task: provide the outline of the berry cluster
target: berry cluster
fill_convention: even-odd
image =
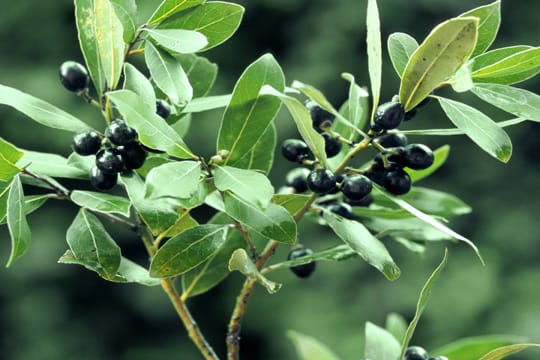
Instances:
[[[448,360],[448,358],[444,356],[436,356],[430,357],[427,351],[421,347],[417,346],[411,346],[407,348],[405,353],[404,360]]]
[[[293,273],[300,278],[306,278],[310,276],[315,270],[317,262],[313,261],[302,265],[298,265],[290,268]],[[302,245],[298,245],[298,246],[291,250],[287,258],[289,260],[294,260],[306,256],[310,255],[314,252],[310,249],[306,248]]]

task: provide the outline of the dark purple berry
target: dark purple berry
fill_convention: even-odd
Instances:
[[[350,199],[345,196],[343,198],[343,202],[350,205],[350,206],[369,207],[373,202],[373,198],[371,194],[371,193],[358,200],[354,200]]]
[[[434,161],[434,155],[432,151],[428,146],[421,144],[409,144],[404,149],[404,157],[406,162],[406,166],[412,169],[419,170],[425,169],[432,165]]]
[[[351,206],[345,203],[338,202],[338,203],[331,204],[326,207],[331,212],[343,217],[347,219],[354,219],[354,214],[353,214]]]
[[[117,147],[118,152],[121,154],[124,161],[125,169],[128,170],[137,169],[141,167],[144,163],[147,155],[147,153],[142,146],[138,143],[133,143],[131,144],[125,145]]]
[[[348,198],[352,200],[359,200],[363,198],[371,192],[372,188],[372,184],[371,180],[367,177],[363,175],[359,174],[354,174],[345,177],[342,184],[341,189],[342,193]]]
[[[101,146],[101,139],[98,133],[94,131],[90,131],[81,133],[75,135],[72,140],[72,147],[74,151],[78,154],[83,156],[92,155],[96,154],[99,150]]]
[[[121,154],[118,150],[111,148],[107,148],[99,151],[96,155],[96,165],[102,172],[110,174],[115,174],[121,172],[124,168],[124,160]]]
[[[396,102],[389,102],[381,104],[377,108],[374,117],[374,125],[378,126],[381,130],[388,130],[393,129],[398,127],[404,119],[405,115],[404,108],[400,103]]]
[[[314,261],[301,265],[294,266],[290,268],[293,273],[297,276],[301,278],[306,278],[310,276],[314,271],[316,267],[316,263],[317,262]],[[306,256],[310,255],[313,253],[310,249],[300,246],[290,251],[287,258],[289,260],[294,260]]]
[[[113,144],[118,145],[126,145],[132,143],[136,140],[137,136],[137,132],[132,128],[127,125],[123,120],[117,119],[111,122],[107,127],[105,131],[105,135]]]
[[[335,188],[336,184],[336,176],[330,170],[326,169],[317,169],[310,172],[307,179],[308,188],[315,193],[320,195],[327,194]]]
[[[380,145],[385,148],[402,147],[408,144],[408,140],[406,135],[402,133],[394,133],[390,134],[386,134],[374,139],[374,142],[378,143]]]
[[[62,84],[67,90],[74,92],[79,92],[84,90],[88,88],[89,82],[89,78],[88,73],[85,67],[81,64],[77,62],[73,61],[66,61],[61,64],[59,71],[59,77]]]
[[[328,158],[334,157],[335,156],[340,153],[343,143],[338,139],[333,137],[328,133],[325,132],[321,134],[323,137],[325,141],[325,152]]]
[[[336,176],[336,185],[332,190],[327,193],[330,194],[336,194],[340,192],[341,184],[343,182],[344,178],[344,176],[340,174]]]
[[[162,99],[158,99],[156,102],[156,114],[160,116],[161,118],[166,119],[168,118],[171,113],[171,108],[170,104],[166,101]]]
[[[308,191],[307,178],[310,173],[310,170],[306,168],[294,168],[287,173],[285,178],[285,182],[287,186],[293,187],[296,193],[302,193]]]
[[[312,101],[308,101],[306,104],[307,109],[309,110],[310,114],[312,120],[313,128],[319,132],[322,132],[332,126],[334,116],[330,113],[322,108]]]
[[[407,348],[405,353],[404,360],[428,360],[429,356],[426,350],[421,347],[417,346],[411,346]]]
[[[409,175],[402,169],[398,169],[392,170],[386,172],[384,176],[382,186],[389,192],[395,195],[401,195],[405,194],[409,192],[411,188],[411,180]]]
[[[309,153],[309,148],[306,143],[301,140],[297,139],[286,139],[282,144],[282,153],[285,158],[290,161],[300,163],[308,157]]]
[[[108,190],[112,188],[116,185],[117,181],[117,174],[112,174],[106,173],[100,170],[97,166],[93,166],[91,170],[90,181],[93,187],[99,190]]]

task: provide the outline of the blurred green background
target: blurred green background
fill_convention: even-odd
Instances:
[[[464,336],[491,334],[515,334],[540,343],[540,271],[538,237],[540,233],[538,184],[540,179],[538,140],[540,124],[529,122],[507,130],[514,141],[514,155],[506,166],[489,157],[464,137],[434,137],[412,138],[434,147],[451,144],[451,157],[443,169],[421,185],[454,193],[473,207],[473,214],[452,221],[451,226],[477,243],[488,265],[483,268],[467,246],[460,244],[441,244],[430,246],[422,258],[389,241],[387,245],[402,270],[402,278],[392,283],[358,259],[341,263],[320,263],[316,272],[309,280],[299,280],[288,271],[273,272],[271,279],[285,283],[281,291],[272,297],[259,287],[252,296],[242,333],[242,358],[260,360],[295,359],[293,347],[284,334],[290,328],[322,340],[344,359],[359,359],[362,355],[364,322],[370,321],[383,326],[386,314],[395,311],[410,319],[414,313],[416,298],[423,283],[442,257],[444,246],[450,247],[449,265],[439,280],[413,342],[430,350]],[[10,360],[199,359],[161,289],[108,283],[82,268],[55,263],[67,247],[64,234],[77,209],[64,203],[52,202],[28,218],[34,235],[30,251],[11,268],[0,270],[0,358]],[[246,14],[238,33],[224,45],[205,54],[221,68],[214,94],[228,93],[245,66],[265,52],[272,52],[282,65],[289,83],[295,78],[320,88],[337,107],[346,98],[348,84],[340,78],[340,72],[352,72],[360,84],[368,85],[365,45],[365,1],[343,0],[245,0]],[[58,65],[66,59],[82,60],[77,41],[71,0],[40,1],[29,0],[9,3],[0,14],[0,82],[42,98],[91,123],[100,124],[96,112],[62,88],[57,79]],[[384,40],[391,32],[402,31],[421,39],[439,22],[488,1],[379,0]],[[189,303],[219,355],[223,355],[227,320],[243,278],[236,272],[224,284]],[[69,155],[70,134],[44,128],[8,108],[0,107],[0,135],[23,148]],[[494,47],[518,44],[538,45],[540,2],[509,0],[502,2],[503,23]],[[220,116],[219,112],[196,118],[186,141],[204,155],[211,155],[215,134]],[[300,227],[301,241],[314,249],[323,249],[339,242],[327,229],[305,222]],[[403,128],[450,127],[436,103]],[[385,52],[382,100],[388,99],[398,91],[398,81]],[[110,228],[127,255],[140,256],[143,247],[134,239],[114,227]],[[289,116],[283,111],[278,120],[279,140],[297,135]],[[276,188],[282,185],[285,171],[293,166],[277,156],[271,176]],[[510,117],[479,103],[472,95],[459,96],[501,121]],[[0,262],[7,261],[10,243],[6,227],[0,229]],[[540,77],[519,85],[540,93]],[[147,14],[159,1],[139,0],[141,10]],[[512,359],[539,359],[540,352],[529,350]],[[275,258],[284,259],[287,249],[280,249]],[[88,186],[81,183],[67,183],[71,186]]]

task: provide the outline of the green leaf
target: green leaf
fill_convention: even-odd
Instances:
[[[454,91],[460,93],[470,91],[474,84],[472,77],[472,62],[468,62],[461,66],[458,70],[452,77],[449,81],[451,86]]]
[[[298,130],[303,139],[309,147],[313,154],[321,163],[326,168],[328,167],[326,155],[324,138],[313,129],[311,116],[306,107],[298,100],[292,97],[286,95],[269,86],[264,86],[261,92],[261,94],[277,97],[285,104],[294,120]]]
[[[145,145],[151,148],[159,150],[166,151],[169,155],[184,159],[189,158],[198,159],[195,155],[191,153],[182,139],[169,125],[150,108],[146,107],[144,103],[138,95],[128,90],[117,90],[119,91],[109,92],[107,95],[115,104],[129,126],[135,129],[139,136],[139,140]]]
[[[463,131],[474,142],[490,155],[505,163],[510,159],[512,152],[512,144],[510,139],[506,132],[486,115],[471,106],[449,99],[439,97],[438,99],[441,106],[446,114],[454,124]]]
[[[365,331],[366,340],[365,347],[364,358],[372,360],[397,360],[400,352],[400,344],[390,332],[370,322],[366,322]]]
[[[145,189],[145,197],[150,198],[170,197],[175,198],[188,198],[194,194],[198,187],[201,174],[200,162],[192,161],[182,161],[178,162],[172,162],[161,165],[151,169],[146,178]]]
[[[385,328],[388,332],[392,334],[394,338],[401,342],[405,336],[407,328],[407,323],[404,317],[399,314],[395,313],[389,313],[386,318]]]
[[[123,31],[123,39],[126,44],[131,42],[134,38],[136,31],[136,27],[135,23],[137,14],[137,5],[134,0],[110,0],[114,8],[116,14],[122,25]]]
[[[479,70],[487,66],[492,65],[508,57],[517,53],[526,50],[531,49],[534,47],[523,45],[518,45],[514,46],[507,47],[491,50],[475,57],[468,62],[472,64],[472,70],[475,71]]]
[[[274,158],[274,154],[277,142],[277,131],[275,126],[272,122],[264,131],[262,135],[249,152],[239,159],[229,163],[229,165],[240,168],[260,171],[267,175],[271,170]]]
[[[324,219],[336,234],[348,245],[354,250],[368,263],[380,271],[388,280],[396,280],[400,274],[400,270],[391,257],[383,243],[376,238],[359,222],[343,218],[331,212],[324,210],[323,215]]]
[[[454,195],[432,189],[420,187],[414,187],[410,192],[400,198],[408,202],[413,206],[418,209],[433,216],[449,217],[469,214],[472,210],[468,205]]]
[[[159,279],[151,278],[149,275],[148,270],[141,266],[124,257],[121,257],[120,264],[116,273],[112,275],[106,273],[102,267],[96,267],[94,262],[86,259],[77,259],[71,250],[67,250],[60,258],[57,262],[64,264],[72,264],[81,265],[90,270],[95,272],[104,279],[112,282],[123,283],[136,283],[147,286],[155,286],[160,285],[161,281]]]
[[[268,205],[264,211],[254,205],[243,200],[233,193],[225,192],[223,195],[223,204],[215,204],[215,198],[205,199],[209,205],[220,210],[224,210],[228,215],[264,237],[277,241],[290,244],[295,244],[297,237],[297,232],[296,223],[291,215],[282,207],[272,203]]]
[[[460,15],[460,17],[475,17],[479,18],[478,31],[478,38],[472,54],[473,57],[483,53],[492,44],[495,39],[500,26],[501,19],[500,8],[500,0],[493,2],[493,3],[475,8]]]
[[[149,33],[150,37],[156,41],[159,45],[161,47],[171,52],[176,53],[188,54],[198,52],[208,44],[206,37],[202,34],[196,31],[180,29],[145,29],[145,31]]]
[[[339,357],[332,352],[327,346],[321,343],[321,342],[310,336],[296,332],[297,331],[288,330],[286,334],[288,338],[292,341],[295,347],[299,360],[339,360]]]
[[[401,131],[405,134],[422,135],[445,136],[459,135],[463,135],[466,133],[462,129],[456,128],[450,128],[448,129],[433,129],[415,130],[411,130]],[[528,120],[529,119],[523,118],[515,118],[507,120],[504,121],[496,122],[497,125],[502,128],[511,126],[519,124]]]
[[[12,266],[13,262],[23,255],[28,249],[31,237],[31,232],[25,216],[24,207],[25,203],[23,189],[19,176],[16,176],[10,186],[7,201],[7,209],[6,216],[8,228],[11,240],[11,252],[6,267]]]
[[[396,32],[398,33],[393,33],[388,37],[387,44],[388,52],[393,66],[397,74],[401,77],[409,60],[411,56],[418,47],[419,46],[416,40],[411,36],[405,33]]]
[[[511,355],[524,350],[528,348],[535,347],[537,348],[540,347],[540,344],[513,344],[515,345],[510,345],[498,348],[491,351],[483,356],[478,360],[499,360],[505,358],[509,355]]]
[[[447,260],[448,252],[446,248],[445,250],[444,256],[441,262],[437,267],[432,273],[424,285],[422,289],[417,303],[416,310],[415,314],[408,327],[401,345],[401,351],[399,355],[398,359],[402,359],[413,335],[417,325],[430,297],[433,287],[440,274],[447,264]]]
[[[452,230],[437,220],[433,217],[417,209],[411,205],[407,202],[399,198],[392,196],[381,191],[380,193],[382,194],[404,209],[409,212],[420,220],[432,226],[436,229],[456,239],[464,242],[470,246],[474,251],[482,263],[484,264],[483,258],[481,256],[477,247],[468,239]]]
[[[7,210],[8,198],[12,182],[8,182],[0,181],[0,224],[4,224],[6,221]]]
[[[220,108],[228,106],[231,100],[231,95],[219,95],[217,96],[211,96],[199,98],[196,98],[191,101],[186,106],[182,111],[185,113],[201,112]]]
[[[19,161],[18,165],[27,169],[35,174],[44,175],[55,177],[77,179],[89,179],[89,173],[86,169],[75,167],[69,164],[68,159],[56,154],[37,152],[25,150],[24,155]]]
[[[229,150],[229,155],[225,160],[225,164],[234,163],[252,149],[276,115],[281,105],[280,101],[272,97],[263,96],[259,93],[263,86],[268,84],[282,91],[284,87],[284,78],[280,67],[271,54],[265,54],[247,68],[236,83],[231,100],[224,113],[217,140],[217,150]]]
[[[477,84],[471,91],[476,95],[483,100],[507,112],[526,119],[538,122],[540,122],[540,96],[527,90],[513,87],[507,85],[493,84]]]
[[[411,110],[442,83],[450,78],[469,58],[475,46],[478,32],[478,19],[473,17],[463,17],[448,20],[436,26],[411,56],[403,73],[399,94],[400,100],[406,111]]]
[[[15,165],[22,156],[23,156],[24,152],[19,150],[12,144],[0,138],[0,181],[5,182],[10,182],[13,177],[18,174],[22,170]]]
[[[152,259],[150,267],[150,275],[153,277],[165,278],[180,275],[192,269],[213,255],[221,246],[224,242],[228,226],[214,225],[208,224],[194,227],[186,230],[168,240],[158,251]]]
[[[373,110],[373,114],[379,102],[381,86],[382,70],[382,51],[379,13],[376,0],[368,0],[367,9],[366,26],[367,24],[367,40],[366,38],[367,45],[368,67],[372,94]]]
[[[92,130],[87,124],[58,108],[44,101],[13,88],[4,85],[0,85],[0,103],[12,107],[26,115],[35,121],[45,126],[61,130],[76,132],[80,132]]]
[[[130,206],[131,204],[129,200],[123,197],[96,192],[75,190],[71,194],[70,199],[76,204],[82,207],[95,211],[103,213],[116,213],[129,218],[130,212]]]
[[[120,249],[107,232],[97,217],[85,209],[81,209],[67,231],[66,235],[68,244],[73,255],[76,259],[85,263],[91,264],[92,268],[101,268],[107,278],[111,278],[116,274],[121,262],[121,254]]]
[[[485,66],[477,70],[473,71],[472,75],[474,83],[488,83],[511,84],[521,82],[534,76],[540,72],[540,50],[539,46],[534,48],[530,48],[510,55],[493,64]]]
[[[292,215],[296,214],[296,212],[305,206],[308,201],[310,201],[311,197],[310,195],[294,194],[277,194],[273,196],[273,201],[274,203],[283,207]]]
[[[214,176],[214,183],[217,189],[221,191],[230,191],[242,199],[257,206],[263,211],[270,202],[274,193],[274,189],[268,178],[264,175],[252,170],[248,170],[240,169],[228,166],[216,166],[213,172]]]
[[[271,281],[264,276],[260,273],[255,265],[244,249],[236,249],[232,254],[228,265],[229,271],[238,271],[247,277],[254,279],[260,284],[265,287],[269,294],[273,294],[277,292],[281,288],[281,284]]]
[[[169,98],[172,103],[179,106],[183,106],[191,100],[193,96],[193,90],[186,74],[180,63],[171,55],[160,49],[155,47],[152,43],[146,42],[144,54],[146,63],[154,82]]]
[[[124,90],[129,90],[137,94],[139,97],[149,109],[155,110],[156,106],[156,95],[153,87],[150,81],[134,66],[125,62],[124,69],[125,78],[123,86]]]
[[[358,129],[362,129],[367,123],[369,115],[369,94],[365,89],[356,84],[354,76],[348,73],[342,73],[341,77],[350,82],[348,101],[348,118],[349,122]],[[350,140],[353,140],[355,133],[348,125],[343,127],[343,129],[338,129],[334,126],[332,128],[342,136]],[[342,124],[338,116],[337,123]]]
[[[165,231],[163,236],[167,237],[171,237],[175,236],[188,229],[198,226],[199,224],[190,214],[189,209],[179,209],[179,215],[175,223]]]
[[[432,165],[426,169],[422,170],[415,170],[407,168],[407,172],[411,178],[412,182],[417,182],[431,175],[443,165],[446,161],[448,157],[450,150],[450,145],[443,145],[433,151],[434,155],[434,161]]]
[[[196,31],[203,34],[208,39],[208,45],[202,50],[207,50],[221,44],[233,35],[239,27],[244,11],[243,7],[239,5],[227,2],[217,1],[213,1],[204,3],[187,11],[178,14],[159,25],[159,27],[165,29],[183,29]]]
[[[205,0],[164,0],[156,10],[148,21],[147,23],[150,25],[156,24],[163,21],[176,13],[183,11],[192,7],[197,6],[205,2]]]
[[[400,238],[404,238],[410,241],[421,241],[419,242],[435,241],[452,240],[452,236],[415,217],[401,218],[377,218],[369,217],[363,219],[363,224],[374,232],[378,232],[377,236],[380,237],[387,235],[396,239]]]
[[[178,204],[174,200],[169,198],[151,199],[146,199],[144,196],[145,192],[144,187],[145,183],[137,173],[132,172],[127,174],[122,174],[120,178],[137,213],[150,228],[153,234],[157,235],[170,228],[176,221],[179,215],[177,210]]]
[[[203,100],[210,90],[214,83],[217,76],[218,66],[207,59],[193,54],[178,54],[173,56],[180,63],[186,74],[193,89],[193,97],[196,98],[205,97],[202,99],[194,99],[195,100]],[[188,105],[188,106],[194,101],[192,100]],[[227,106],[228,102],[222,106]]]
[[[485,354],[492,350],[503,346],[517,344],[523,341],[523,339],[512,335],[487,335],[485,336],[471,337],[460,339],[439,348],[430,352],[433,354],[442,354],[450,359],[471,360],[476,360],[481,358]]]
[[[39,208],[51,197],[48,193],[43,195],[36,195],[24,196],[24,202],[23,206],[24,208],[23,213],[27,216]],[[9,191],[12,183],[0,183],[0,184],[6,187],[0,187],[0,224],[5,224],[7,221],[7,207]]]
[[[346,244],[342,244],[322,251],[316,252],[310,255],[303,256],[294,260],[286,261],[274,264],[267,268],[269,270],[274,270],[282,268],[287,268],[306,264],[315,261],[342,261],[359,256],[350,246]]]

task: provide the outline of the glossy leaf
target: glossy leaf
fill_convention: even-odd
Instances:
[[[512,87],[508,85],[492,84],[477,84],[472,90],[473,93],[483,100],[511,114],[534,121],[540,122],[540,96],[528,90]]]
[[[121,256],[120,249],[105,229],[97,217],[86,210],[81,209],[67,231],[66,235],[69,246],[74,258],[88,264],[92,264],[92,268],[102,268],[104,273],[107,278],[111,278],[116,274],[121,262]]]
[[[458,70],[451,78],[449,82],[455,92],[461,93],[465,92],[470,91],[474,84],[472,77],[472,62],[468,62],[461,66]]]
[[[478,32],[478,19],[471,17],[463,17],[448,20],[436,26],[411,56],[403,73],[399,94],[400,100],[407,112],[416,106],[438,86],[443,82],[449,79],[469,58],[475,46]]]
[[[175,198],[179,206],[185,209],[191,209],[196,207],[204,203],[205,199],[208,194],[209,190],[209,186],[204,178],[199,180],[195,192],[188,198]]]
[[[228,265],[229,271],[238,271],[247,277],[254,279],[260,284],[265,287],[269,294],[274,294],[280,289],[282,285],[278,283],[271,281],[261,274],[245,250],[241,248],[242,249],[236,249],[232,254]]]
[[[420,187],[413,187],[409,193],[400,197],[402,199],[406,201],[419,210],[434,216],[450,217],[468,214],[472,211],[471,207],[455,196],[451,194],[432,189]]]
[[[220,95],[216,96],[211,96],[193,99],[183,110],[184,114],[185,113],[201,112],[220,108],[227,107],[231,100],[231,95]]]
[[[282,93],[271,87],[264,86],[260,94],[269,95],[279,98],[285,104],[294,120],[298,130],[303,139],[309,147],[313,154],[321,163],[326,168],[328,167],[325,149],[325,143],[323,137],[314,130],[312,124],[312,120],[309,112],[305,106],[298,100]]]
[[[294,216],[295,213],[306,205],[307,202],[311,199],[311,195],[293,194],[277,194],[273,196],[273,201],[274,203],[283,207],[292,215]]]
[[[446,356],[450,359],[471,360],[475,360],[479,359],[484,355],[493,349],[509,345],[517,344],[524,341],[524,339],[511,335],[487,335],[485,336],[471,337],[460,339],[436,349],[430,353],[434,354],[440,354]]]
[[[376,238],[359,222],[343,218],[326,210],[323,213],[323,218],[337,235],[348,245],[354,250],[368,263],[377,269],[390,280],[394,280],[398,278],[400,274],[400,270],[393,260],[383,243]]]
[[[183,161],[179,162],[172,162],[161,165],[151,169],[146,178],[145,189],[145,197],[150,198],[170,197],[175,198],[189,198],[195,193],[198,187],[201,174],[200,162],[192,161]]]
[[[432,273],[424,285],[420,293],[416,308],[415,314],[408,327],[401,345],[401,351],[399,355],[398,359],[402,359],[413,335],[417,325],[430,297],[433,287],[438,278],[442,271],[445,267],[447,263],[448,252],[446,248],[445,250],[444,256],[441,262],[437,267]]]
[[[463,135],[466,133],[462,129],[456,128],[448,128],[446,129],[434,129],[414,130],[410,130],[404,131],[402,132],[408,134],[421,135],[444,136]],[[514,118],[508,120],[496,122],[499,127],[503,128],[519,124],[528,120],[525,118]]]
[[[431,175],[442,166],[443,166],[447,159],[450,151],[450,145],[443,145],[433,151],[434,157],[434,161],[432,165],[426,169],[422,170],[415,170],[407,168],[406,170],[410,177],[413,182],[417,182]]]
[[[309,263],[313,261],[342,261],[359,256],[350,246],[346,244],[342,244],[325,250],[316,252],[310,255],[303,256],[296,259],[282,262],[271,265],[268,269],[275,270],[281,268],[287,268],[302,265]]]
[[[234,34],[239,26],[245,9],[242,6],[228,2],[216,1],[211,1],[202,4],[187,11],[178,14],[170,18],[158,27],[168,29],[183,29],[196,31],[201,33],[207,38],[208,42],[204,50],[210,49],[224,42]]]
[[[14,261],[23,255],[27,250],[29,246],[31,237],[31,233],[24,210],[25,206],[24,195],[22,185],[19,177],[17,175],[13,180],[9,189],[7,201],[7,207],[6,218],[11,241],[11,252],[6,266],[8,267],[12,265]]]
[[[200,100],[207,99],[206,96],[212,87],[217,76],[218,68],[216,64],[203,57],[197,56],[193,54],[178,54],[173,57],[180,63],[186,74],[193,89],[193,100]],[[227,103],[222,106],[226,106],[228,102]],[[192,103],[191,101],[188,106]],[[201,98],[203,99],[196,99]]]
[[[387,235],[396,239],[399,238],[403,238],[412,241],[426,242],[450,240],[454,238],[450,235],[413,216],[414,217],[389,218],[382,218],[384,217],[377,218],[371,217],[363,218],[363,224],[371,230],[378,233],[377,237],[385,236]]]
[[[135,0],[110,0],[114,8],[116,14],[122,25],[123,31],[123,39],[126,44],[130,43],[134,38],[136,30],[136,25],[135,25],[137,14],[137,5]]]
[[[366,322],[365,331],[365,337],[366,335],[364,358],[372,360],[394,360],[399,359],[400,349],[401,349],[400,344],[392,334],[386,330],[370,322]]]
[[[419,46],[416,40],[411,36],[405,33],[396,32],[398,33],[393,33],[388,37],[387,44],[388,52],[393,66],[397,74],[401,77],[409,60],[411,56],[418,47]]]
[[[8,198],[10,189],[12,182],[10,182],[0,181],[0,224],[4,224],[6,222],[7,208]]]
[[[540,348],[540,344],[515,344],[513,345],[509,345],[498,348],[491,351],[480,358],[479,360],[500,360],[505,358],[510,355],[520,352],[528,348]]]
[[[114,213],[129,217],[130,213],[130,206],[131,204],[129,200],[123,197],[97,192],[74,190],[71,194],[70,199],[76,204],[82,207],[95,211],[103,213]]]
[[[479,18],[478,31],[478,37],[476,45],[472,54],[473,57],[483,53],[492,43],[495,39],[500,26],[501,19],[500,8],[500,0],[493,2],[493,3],[478,7],[462,14],[460,17],[475,17]]]
[[[344,73],[340,75],[346,80],[350,82],[348,98],[348,121],[358,129],[362,129],[367,123],[369,116],[369,93],[363,88],[356,84],[354,76],[352,74]],[[342,136],[351,140],[354,138],[355,132],[348,126],[344,126],[344,130],[334,129]],[[339,117],[336,122],[341,123]]]
[[[226,166],[216,166],[213,172],[214,176],[214,183],[217,189],[221,191],[230,191],[242,199],[259,207],[260,209],[264,210],[270,202],[274,193],[274,189],[268,178],[262,174],[252,170],[247,170]]]
[[[245,169],[256,170],[268,175],[272,167],[277,140],[277,131],[275,126],[272,122],[265,130],[262,135],[252,149],[237,161],[229,162],[229,165]]]
[[[289,339],[293,342],[299,360],[339,360],[339,357],[332,352],[328,347],[319,341],[312,337],[295,331],[289,330],[286,334]]]
[[[148,24],[151,25],[156,24],[163,21],[168,18],[177,13],[198,5],[202,4],[206,0],[163,0],[159,6],[148,21]]]
[[[48,193],[43,195],[30,195],[24,197],[24,214],[27,216],[33,212],[38,209],[51,197]],[[5,224],[7,220],[6,217],[7,204],[7,200],[9,192],[9,186],[5,189],[0,191],[0,224]],[[5,199],[3,198],[5,195]]]
[[[134,66],[125,62],[124,69],[125,78],[123,87],[125,90],[129,90],[137,94],[139,97],[149,109],[153,109],[155,112],[156,106],[156,95],[153,87],[151,83],[144,74],[143,74]]]
[[[188,54],[197,52],[206,46],[209,43],[204,35],[196,31],[181,29],[146,29],[152,39],[154,39],[159,45],[161,47],[174,53]]]
[[[405,335],[407,328],[407,323],[404,317],[399,314],[395,313],[389,313],[386,318],[385,327],[386,330],[393,335],[394,338],[400,342],[402,341]]]
[[[149,42],[146,43],[144,54],[146,63],[155,84],[168,96],[170,101],[175,105],[182,106],[189,102],[193,96],[193,90],[190,84],[187,76],[184,70],[178,61],[171,55],[162,50],[157,48]]]
[[[247,68],[236,83],[231,100],[223,116],[217,140],[217,150],[229,150],[229,155],[225,160],[224,164],[233,163],[244,156],[257,142],[276,115],[280,107],[281,103],[277,98],[260,95],[260,89],[267,84],[273,86],[281,92],[284,88],[284,78],[280,67],[271,54],[265,54]]]
[[[12,107],[31,118],[33,120],[45,126],[61,130],[76,132],[88,131],[92,129],[86,124],[80,120],[60,109],[42,100],[22,92],[18,90],[4,85],[0,85],[0,103]]]
[[[367,7],[366,26],[367,24],[367,48],[368,66],[371,88],[373,114],[379,102],[382,77],[382,51],[379,13],[376,0],[368,0]]]
[[[158,251],[152,259],[150,267],[150,275],[153,277],[165,278],[180,275],[192,269],[213,255],[224,243],[228,226],[214,225],[208,224],[194,227],[186,230],[168,240]]]
[[[72,264],[81,265],[90,270],[95,272],[104,279],[112,282],[123,283],[136,283],[147,286],[155,286],[160,285],[161,281],[159,279],[151,278],[149,275],[148,270],[141,266],[124,257],[121,257],[120,264],[116,273],[111,275],[106,272],[102,267],[96,265],[93,261],[85,259],[77,259],[71,250],[67,250],[60,258],[57,262],[64,264]]]
[[[518,52],[508,56],[497,62],[486,66],[473,72],[472,76],[475,83],[488,83],[511,84],[521,82],[534,76],[540,72],[540,47],[535,47]]]
[[[78,179],[89,179],[89,172],[84,169],[73,166],[68,163],[68,159],[56,154],[37,152],[25,150],[24,155],[19,161],[18,165],[27,169],[36,174],[54,177]]]
[[[471,106],[449,99],[439,97],[438,99],[444,111],[451,121],[467,135],[474,142],[490,155],[505,163],[510,159],[512,152],[512,144],[510,139],[504,130],[486,115]]]
[[[151,109],[146,107],[144,103],[138,95],[128,90],[119,90],[106,94],[115,104],[129,126],[133,128],[137,131],[140,142],[151,148],[159,150],[166,151],[169,155],[184,159],[189,158],[198,158],[191,153],[182,139],[168,124]]]
[[[0,138],[0,181],[5,182],[10,182],[13,177],[18,174],[21,170],[16,164],[22,156],[23,156],[24,152],[19,150],[12,144]]]
[[[515,45],[517,46],[512,46],[495,49],[484,53],[475,57],[469,61],[472,65],[472,70],[476,71],[488,66],[492,65],[510,56],[522,51],[531,49],[534,47],[523,45]]]

